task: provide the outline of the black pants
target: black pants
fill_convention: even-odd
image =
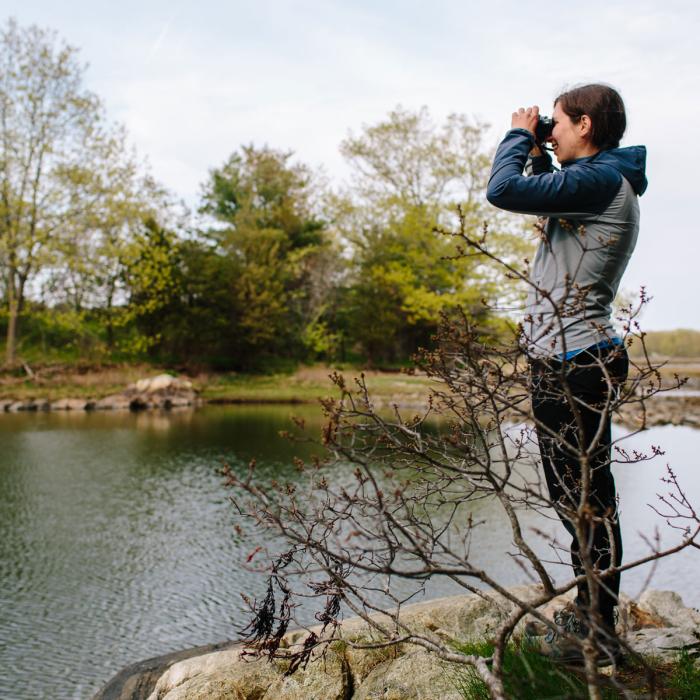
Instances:
[[[609,405],[615,400],[617,390],[627,377],[628,357],[624,347],[616,346],[602,349],[594,345],[569,360],[539,359],[531,362],[533,413],[539,424],[537,428],[539,447],[550,497],[564,526],[571,536],[571,559],[575,575],[584,574],[580,554],[583,547],[589,554],[596,569],[605,570],[612,564],[619,566],[622,559],[622,546],[614,480],[610,468],[611,434]],[[613,609],[617,604],[620,582],[619,573],[604,578],[599,588],[597,611],[605,624],[613,626]],[[592,515],[605,518],[607,522],[587,523],[584,541],[579,541],[574,524],[581,497],[582,471],[587,461],[589,466],[590,484],[588,503]],[[588,587],[585,582],[578,586],[577,604],[588,616],[592,611]]]

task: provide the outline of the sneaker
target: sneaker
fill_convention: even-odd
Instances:
[[[584,665],[583,642],[588,636],[589,632],[588,624],[580,618],[580,613],[575,606],[570,605],[554,614],[553,618],[555,629],[538,622],[528,623],[525,630],[526,638],[533,648],[556,663],[580,667]],[[601,631],[595,635],[594,640],[596,647],[596,665],[600,667],[618,663],[622,657],[622,651],[619,642],[614,632]]]
[[[565,631],[576,624],[570,619],[574,616],[581,624],[585,624],[580,616],[581,614],[579,609],[574,603],[568,602],[565,607],[560,610],[555,612],[553,616],[553,621],[556,626],[561,628]],[[544,637],[552,633],[552,627],[539,620],[531,620],[526,623],[524,631],[526,638]]]

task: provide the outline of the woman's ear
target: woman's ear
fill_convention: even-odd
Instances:
[[[579,130],[579,135],[583,138],[587,139],[591,137],[592,133],[592,123],[590,117],[584,113],[581,117],[577,125]]]

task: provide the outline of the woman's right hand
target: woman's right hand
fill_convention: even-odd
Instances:
[[[522,128],[528,130],[534,135],[539,117],[539,107],[536,105],[526,109],[522,108],[512,114],[511,128]],[[539,146],[536,143],[528,154],[532,157],[542,156],[543,154]]]
[[[512,113],[511,128],[520,128],[531,132],[534,136],[539,117],[539,107],[536,105],[526,109],[521,107],[518,111]]]

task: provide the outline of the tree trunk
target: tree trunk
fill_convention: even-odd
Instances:
[[[11,367],[15,365],[16,361],[16,350],[18,326],[18,319],[19,311],[15,285],[14,273],[10,272],[7,288],[8,318],[8,322],[6,338],[6,344],[5,365]]]
[[[6,340],[6,346],[5,365],[8,367],[14,367],[17,363],[16,352],[19,335],[19,320],[23,307],[26,275],[15,270],[10,270],[7,288],[8,321]]]
[[[113,313],[113,303],[114,285],[110,283],[110,288],[107,296],[106,313],[106,321],[107,343],[108,350],[112,352],[114,348],[114,332],[112,315]]]

